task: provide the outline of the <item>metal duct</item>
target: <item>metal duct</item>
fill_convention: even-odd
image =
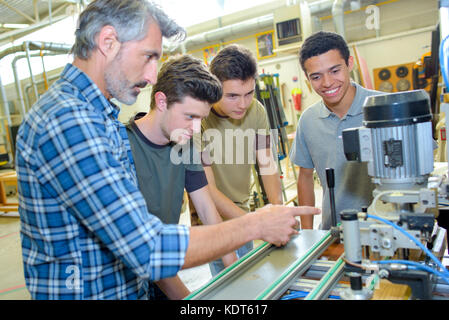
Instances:
[[[342,36],[344,39],[345,37],[344,14],[344,4],[345,0],[335,0],[332,6],[332,13],[335,30],[335,32]]]
[[[309,5],[307,1],[301,1],[299,4],[300,8],[301,20],[302,29],[303,39],[305,39],[311,35],[313,31],[312,24],[312,18],[311,11]]]
[[[187,38],[183,44],[184,48],[199,46],[203,44],[216,41],[232,36],[236,36],[241,33],[254,31],[274,25],[273,24],[273,14],[269,14],[271,15],[262,16],[238,23],[220,28],[195,35]],[[176,45],[166,49],[166,51],[171,52],[175,51],[179,47]]]
[[[333,2],[333,0],[320,0],[308,4],[312,15],[320,12],[327,11],[331,10]]]
[[[164,51],[170,53],[175,51],[182,46],[183,50],[187,50],[189,47],[193,47],[220,40],[232,36],[236,36],[241,33],[258,31],[262,28],[273,26],[274,20],[273,14],[270,14],[255,18],[242,22],[194,35],[187,38],[180,46],[180,44],[164,45]],[[310,15],[313,15],[317,13],[330,10],[332,8],[333,0],[320,0],[308,4]]]
[[[232,25],[223,27],[215,30],[191,37],[186,40],[186,46],[194,46],[200,43],[207,42],[211,42],[231,36],[236,36],[243,32],[248,32],[271,26],[273,22],[273,15],[268,15],[266,16],[259,17],[242,22]]]

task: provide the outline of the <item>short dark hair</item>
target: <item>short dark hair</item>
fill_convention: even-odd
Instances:
[[[236,79],[245,81],[251,78],[257,79],[257,63],[251,51],[240,45],[233,44],[226,47],[219,51],[212,61],[210,67],[211,72],[222,82],[228,80],[234,80]]]
[[[169,107],[174,103],[180,103],[187,95],[195,99],[213,104],[219,101],[222,96],[222,87],[220,82],[208,69],[202,60],[195,58],[190,55],[182,55],[170,58],[167,62],[165,62],[159,71],[156,84],[152,86],[151,101],[151,108],[155,107],[155,92],[163,92],[167,98],[167,106]]]
[[[299,53],[301,66],[304,72],[306,71],[304,65],[306,60],[312,57],[320,55],[334,49],[338,50],[348,66],[350,56],[349,49],[346,42],[343,37],[335,33],[331,32],[320,31],[313,34],[307,38],[302,45]]]

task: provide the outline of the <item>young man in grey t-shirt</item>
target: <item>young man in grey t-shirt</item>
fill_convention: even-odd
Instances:
[[[150,112],[145,114],[140,113],[133,117],[127,126],[127,130],[138,179],[139,188],[145,199],[149,212],[162,220],[165,224],[177,224],[180,217],[184,191],[186,189],[202,220],[206,224],[215,224],[223,222],[209,193],[208,182],[202,166],[200,156],[193,147],[191,138],[195,130],[200,131],[201,119],[208,115],[212,104],[218,101],[222,95],[221,85],[217,78],[211,74],[201,60],[185,55],[171,59],[164,64],[159,72],[157,81],[152,90]],[[180,279],[176,277],[161,280],[156,283],[170,299],[178,299],[183,298],[190,293]],[[148,290],[150,296],[154,299],[165,299],[158,288],[150,284]],[[227,267],[238,259],[234,252],[220,258]]]
[[[298,197],[299,205],[315,205],[315,199],[313,173],[315,169],[323,188],[322,218],[321,229],[329,229],[331,225],[330,205],[325,172],[325,168],[333,168],[335,175],[335,197],[337,220],[339,222],[339,211],[346,209],[359,209],[370,204],[374,187],[368,175],[366,163],[347,162],[343,151],[342,130],[361,126],[363,119],[362,106],[366,97],[382,93],[366,89],[351,81],[350,74],[354,64],[353,58],[344,39],[340,35],[329,32],[318,32],[306,39],[302,46],[300,53],[300,60],[301,66],[314,91],[321,96],[322,100],[307,108],[300,117],[290,156],[291,161],[300,167],[297,184]],[[301,217],[301,228],[306,229],[313,229],[313,217]]]

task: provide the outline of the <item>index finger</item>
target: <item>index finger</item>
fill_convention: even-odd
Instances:
[[[287,207],[285,208],[289,211],[286,212],[295,216],[315,215],[321,213],[321,211],[319,208],[308,206],[301,206],[297,207]]]

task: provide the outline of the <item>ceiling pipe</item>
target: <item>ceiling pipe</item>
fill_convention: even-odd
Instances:
[[[11,64],[12,66],[13,74],[15,81],[16,92],[19,100],[20,105],[20,109],[23,117],[26,113],[26,107],[21,84],[17,71],[17,62],[22,59],[28,57],[25,55],[19,55],[21,56],[16,56],[13,60]],[[43,55],[46,56],[54,56],[60,54],[60,53],[45,52]],[[41,57],[43,56],[39,53],[35,53],[30,55],[30,57]]]
[[[32,50],[44,50],[53,52],[58,53],[67,53],[71,50],[71,45],[57,43],[45,42],[31,41],[27,41],[22,44],[14,46],[6,49],[0,52],[0,60],[9,55],[19,52],[24,52],[28,54]],[[6,117],[8,121],[8,125],[11,125],[11,121],[9,115],[9,110],[7,110],[8,102],[4,88],[1,82],[1,73],[0,75],[0,92],[2,96],[3,105]]]
[[[30,50],[45,50],[60,53],[67,53],[71,50],[71,45],[57,43],[45,42],[31,41],[27,41],[20,45],[14,46],[6,49],[0,52],[0,60],[8,55],[13,54],[17,52],[25,52],[29,60],[30,54]],[[2,97],[3,107],[3,112],[6,118],[8,126],[11,127],[12,123],[10,114],[9,109],[9,104],[7,98],[6,91],[2,83],[1,78],[1,72],[0,75],[0,93]],[[8,152],[10,156],[10,163],[14,157],[13,152],[12,146],[7,143]],[[33,85],[35,85],[33,76],[31,72],[31,65],[30,70]],[[5,134],[7,134],[10,131],[5,131]]]
[[[30,47],[29,42],[25,42],[25,52],[27,57],[27,61],[29,69],[31,82],[33,84],[35,96],[37,101],[38,97],[38,91],[36,83],[35,85],[35,80],[34,76],[32,72],[32,69],[30,55]]]
[[[0,52],[0,60],[6,56],[18,52],[26,52],[26,47],[28,42],[29,50],[45,50],[62,53],[68,53],[72,46],[67,44],[56,43],[48,42],[30,41],[26,41],[20,45],[13,46],[6,49]]]

